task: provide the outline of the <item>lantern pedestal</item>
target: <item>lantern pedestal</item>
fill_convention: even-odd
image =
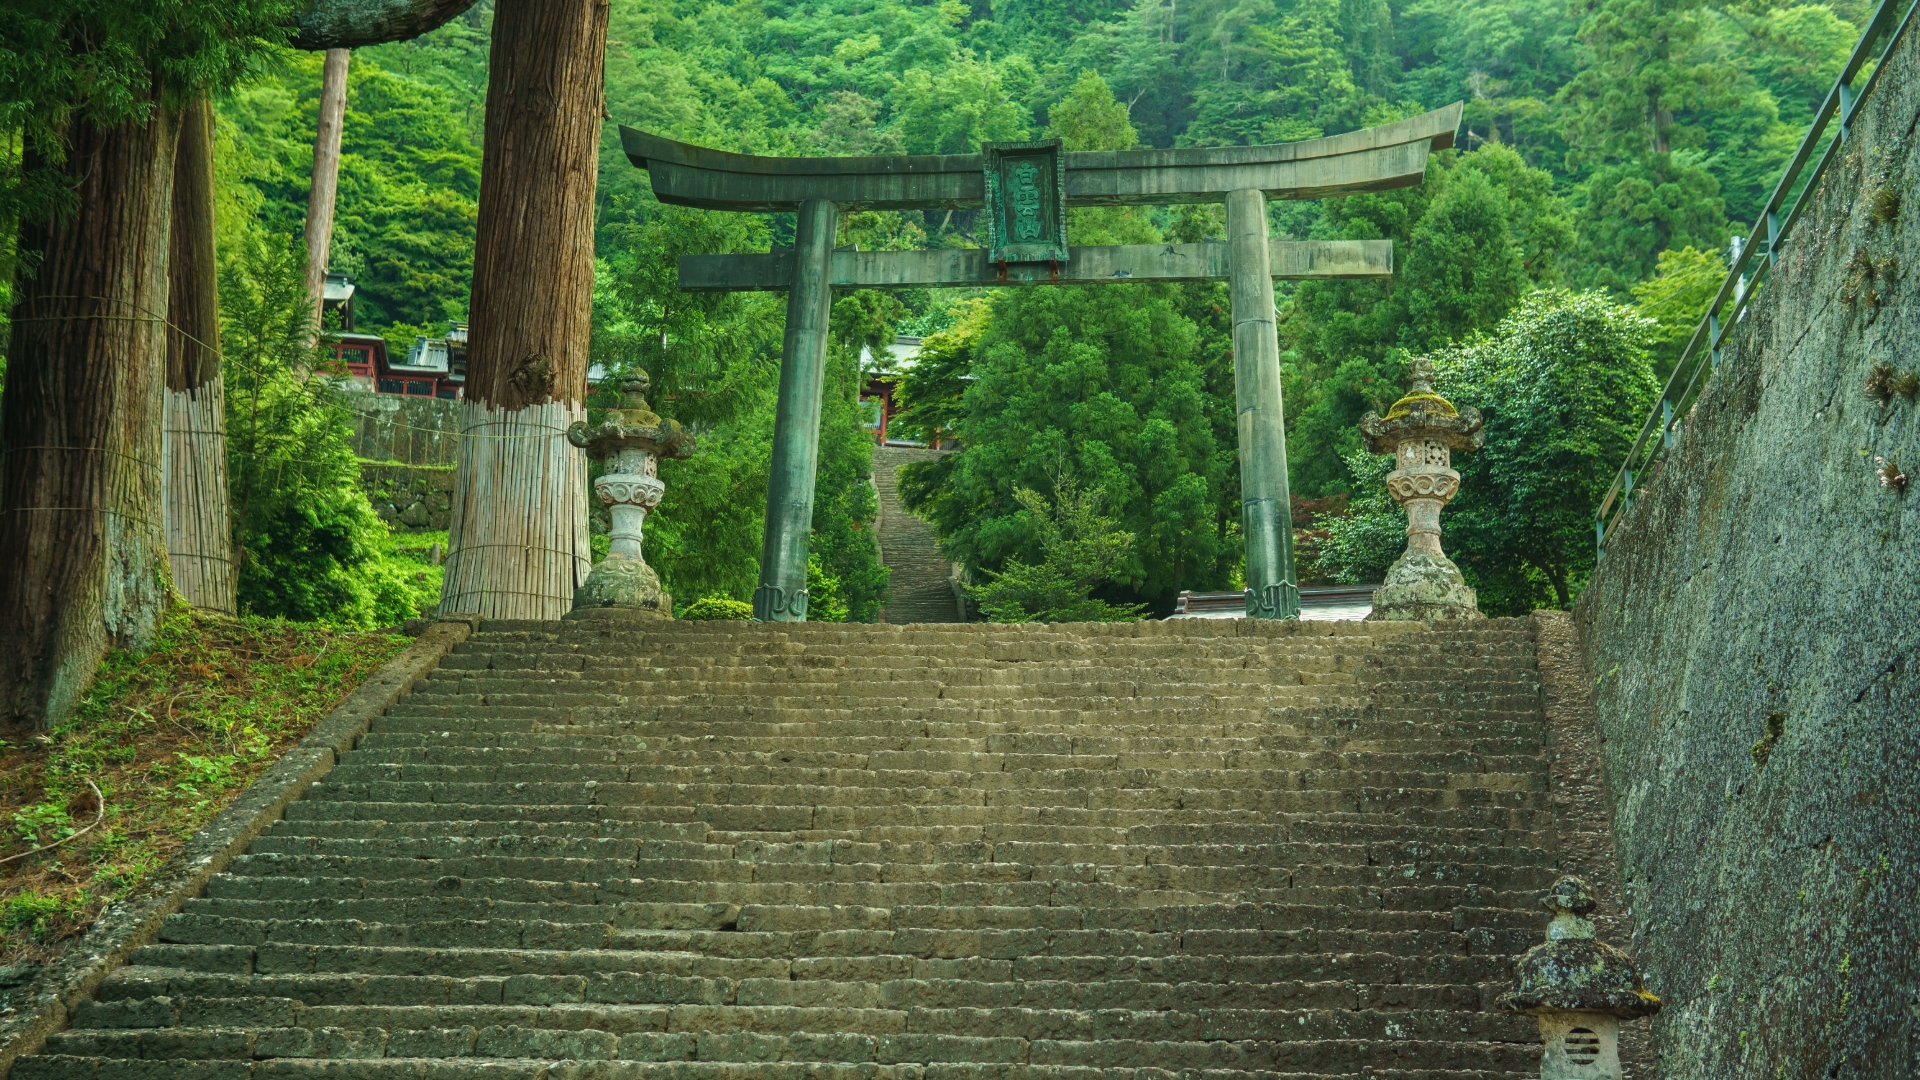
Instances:
[[[673,600],[641,553],[644,516],[663,499],[665,487],[656,475],[659,457],[684,458],[692,454],[695,440],[675,421],[662,419],[651,411],[643,396],[650,382],[643,371],[624,379],[622,405],[597,426],[577,422],[567,431],[569,441],[585,450],[590,458],[606,461],[606,472],[593,484],[597,498],[611,513],[609,555],[593,567],[587,579],[576,590],[570,619],[616,615],[622,618],[671,618]]]
[[[1430,364],[1423,358],[1413,362],[1411,391],[1393,405],[1384,419],[1369,411],[1359,424],[1372,452],[1395,455],[1397,467],[1386,476],[1389,493],[1408,513],[1408,547],[1390,568],[1381,587],[1375,591],[1370,620],[1397,621],[1481,618],[1474,589],[1466,585],[1458,568],[1445,556],[1440,543],[1440,511],[1459,491],[1460,475],[1450,467],[1451,451],[1476,449],[1483,443],[1482,418],[1472,406],[1458,409],[1432,390]]]

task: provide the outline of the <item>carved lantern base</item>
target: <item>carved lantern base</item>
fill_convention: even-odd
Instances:
[[[650,411],[642,395],[648,386],[645,372],[634,372],[624,381],[622,406],[596,427],[578,422],[568,430],[569,441],[605,463],[605,472],[593,485],[600,503],[608,508],[611,520],[609,553],[576,589],[570,619],[617,617],[624,620],[672,617],[672,599],[642,555],[644,518],[662,499],[666,487],[656,474],[659,457],[685,458],[693,452],[693,439],[674,420],[663,420]]]

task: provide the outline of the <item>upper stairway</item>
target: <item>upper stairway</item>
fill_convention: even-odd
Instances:
[[[877,526],[881,562],[890,570],[888,598],[882,620],[891,624],[963,622],[953,584],[954,567],[941,553],[931,526],[910,512],[898,494],[898,470],[906,464],[937,459],[943,451],[908,447],[880,446],[873,454],[873,478],[879,511]]]
[[[1447,625],[1186,620],[1097,625],[916,627],[660,622],[619,629],[583,623],[487,623],[362,737],[353,751],[108,981],[42,1054],[16,1063],[19,1080],[315,1077],[706,1080],[1280,1080],[1313,1077],[1485,1080],[1538,1075],[1535,1025],[1487,1009],[1546,920],[1535,902],[1557,860],[1534,650],[1523,619]]]

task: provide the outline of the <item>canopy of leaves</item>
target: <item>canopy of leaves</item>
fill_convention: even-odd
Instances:
[[[1461,491],[1443,516],[1444,544],[1479,591],[1482,610],[1489,614],[1522,614],[1536,606],[1569,606],[1594,563],[1593,523],[1595,511],[1658,393],[1648,349],[1655,322],[1597,292],[1544,290],[1528,296],[1496,330],[1435,354],[1436,389],[1459,405],[1475,405],[1485,416],[1486,445],[1480,452],[1456,455],[1453,466],[1462,473]]]

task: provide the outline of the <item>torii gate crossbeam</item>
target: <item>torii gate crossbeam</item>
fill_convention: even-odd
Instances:
[[[1267,198],[1312,198],[1419,184],[1430,150],[1451,147],[1463,107],[1457,104],[1403,121],[1317,140],[1262,146],[1062,154],[1057,143],[989,144],[981,155],[771,159],[692,146],[622,127],[623,146],[663,202],[728,211],[797,212],[796,246],[792,252],[682,257],[680,288],[693,291],[788,290],[789,296],[759,584],[753,599],[756,619],[800,622],[806,615],[806,578],[829,313],[833,288],[979,287],[1229,279],[1231,287],[1247,615],[1258,618],[1298,617],[1273,288],[1274,278],[1387,277],[1391,272],[1391,242],[1272,241],[1268,232]],[[1226,243],[1067,247],[1064,208],[1079,205],[1171,204],[1224,201],[1227,213]],[[946,209],[984,206],[988,207],[988,246],[971,250],[858,252],[833,249],[842,209]]]

